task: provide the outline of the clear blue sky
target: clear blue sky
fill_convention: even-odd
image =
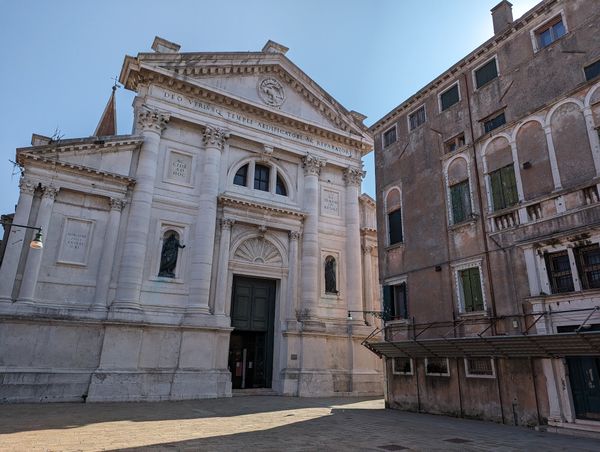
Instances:
[[[492,35],[491,8],[501,0],[346,0],[258,1],[232,0],[224,1],[176,0],[104,0],[95,2],[78,0],[6,0],[0,2],[0,83],[2,87],[0,133],[0,213],[12,213],[18,198],[18,175],[8,160],[14,160],[16,148],[29,145],[32,132],[51,136],[57,128],[65,139],[92,135],[110,93],[113,77],[118,75],[125,55],[148,51],[155,35],[179,43],[182,51],[257,51],[269,38],[290,48],[287,56],[348,109],[356,110],[368,116],[366,123],[370,125]],[[133,93],[119,89],[117,99],[118,132],[124,134],[131,132]],[[373,153],[365,158],[367,174],[362,190],[374,196]],[[514,18],[519,17],[536,4],[538,0],[512,0]]]

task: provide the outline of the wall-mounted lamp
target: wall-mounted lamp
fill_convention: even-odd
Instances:
[[[348,315],[347,320],[349,321],[353,320],[352,313],[359,313],[372,315],[373,317],[378,318],[384,320],[384,321],[388,319],[389,317],[388,313],[384,311],[360,311],[355,310],[351,311],[348,311]]]
[[[42,228],[16,224],[6,221],[0,222],[4,225],[9,225],[10,228],[15,227],[19,227],[29,229],[33,229],[37,231],[34,238],[30,243],[30,248],[35,249],[43,249],[43,239]]]

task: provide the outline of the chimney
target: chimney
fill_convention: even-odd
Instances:
[[[491,10],[492,17],[493,21],[494,35],[497,35],[503,32],[511,26],[513,22],[512,9],[512,4],[506,0],[503,0],[493,8]]]

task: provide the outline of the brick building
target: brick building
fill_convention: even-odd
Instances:
[[[387,359],[387,403],[392,407],[530,425],[548,422],[559,427],[599,428],[600,414],[600,224],[599,184],[600,180],[600,3],[594,0],[545,0],[514,21],[510,3],[504,0],[491,10],[495,35],[370,127],[375,139],[380,280],[384,286],[384,304],[394,318],[385,324],[385,342],[371,341],[366,345]]]

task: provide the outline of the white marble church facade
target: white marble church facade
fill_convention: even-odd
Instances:
[[[54,141],[35,135],[31,147],[16,150],[23,172],[13,224],[43,228],[44,250],[29,249],[32,231],[13,226],[5,245],[0,274],[0,401],[139,400],[183,399],[230,396],[233,388],[266,387],[285,395],[312,396],[382,394],[382,375],[379,360],[360,343],[373,329],[372,318],[356,312],[348,321],[348,311],[379,310],[374,201],[360,192],[362,156],[371,151],[373,144],[358,112],[348,112],[285,56],[286,48],[269,40],[261,52],[181,53],[177,44],[156,38],[152,52],[125,58],[119,82],[135,93],[133,134]]]

